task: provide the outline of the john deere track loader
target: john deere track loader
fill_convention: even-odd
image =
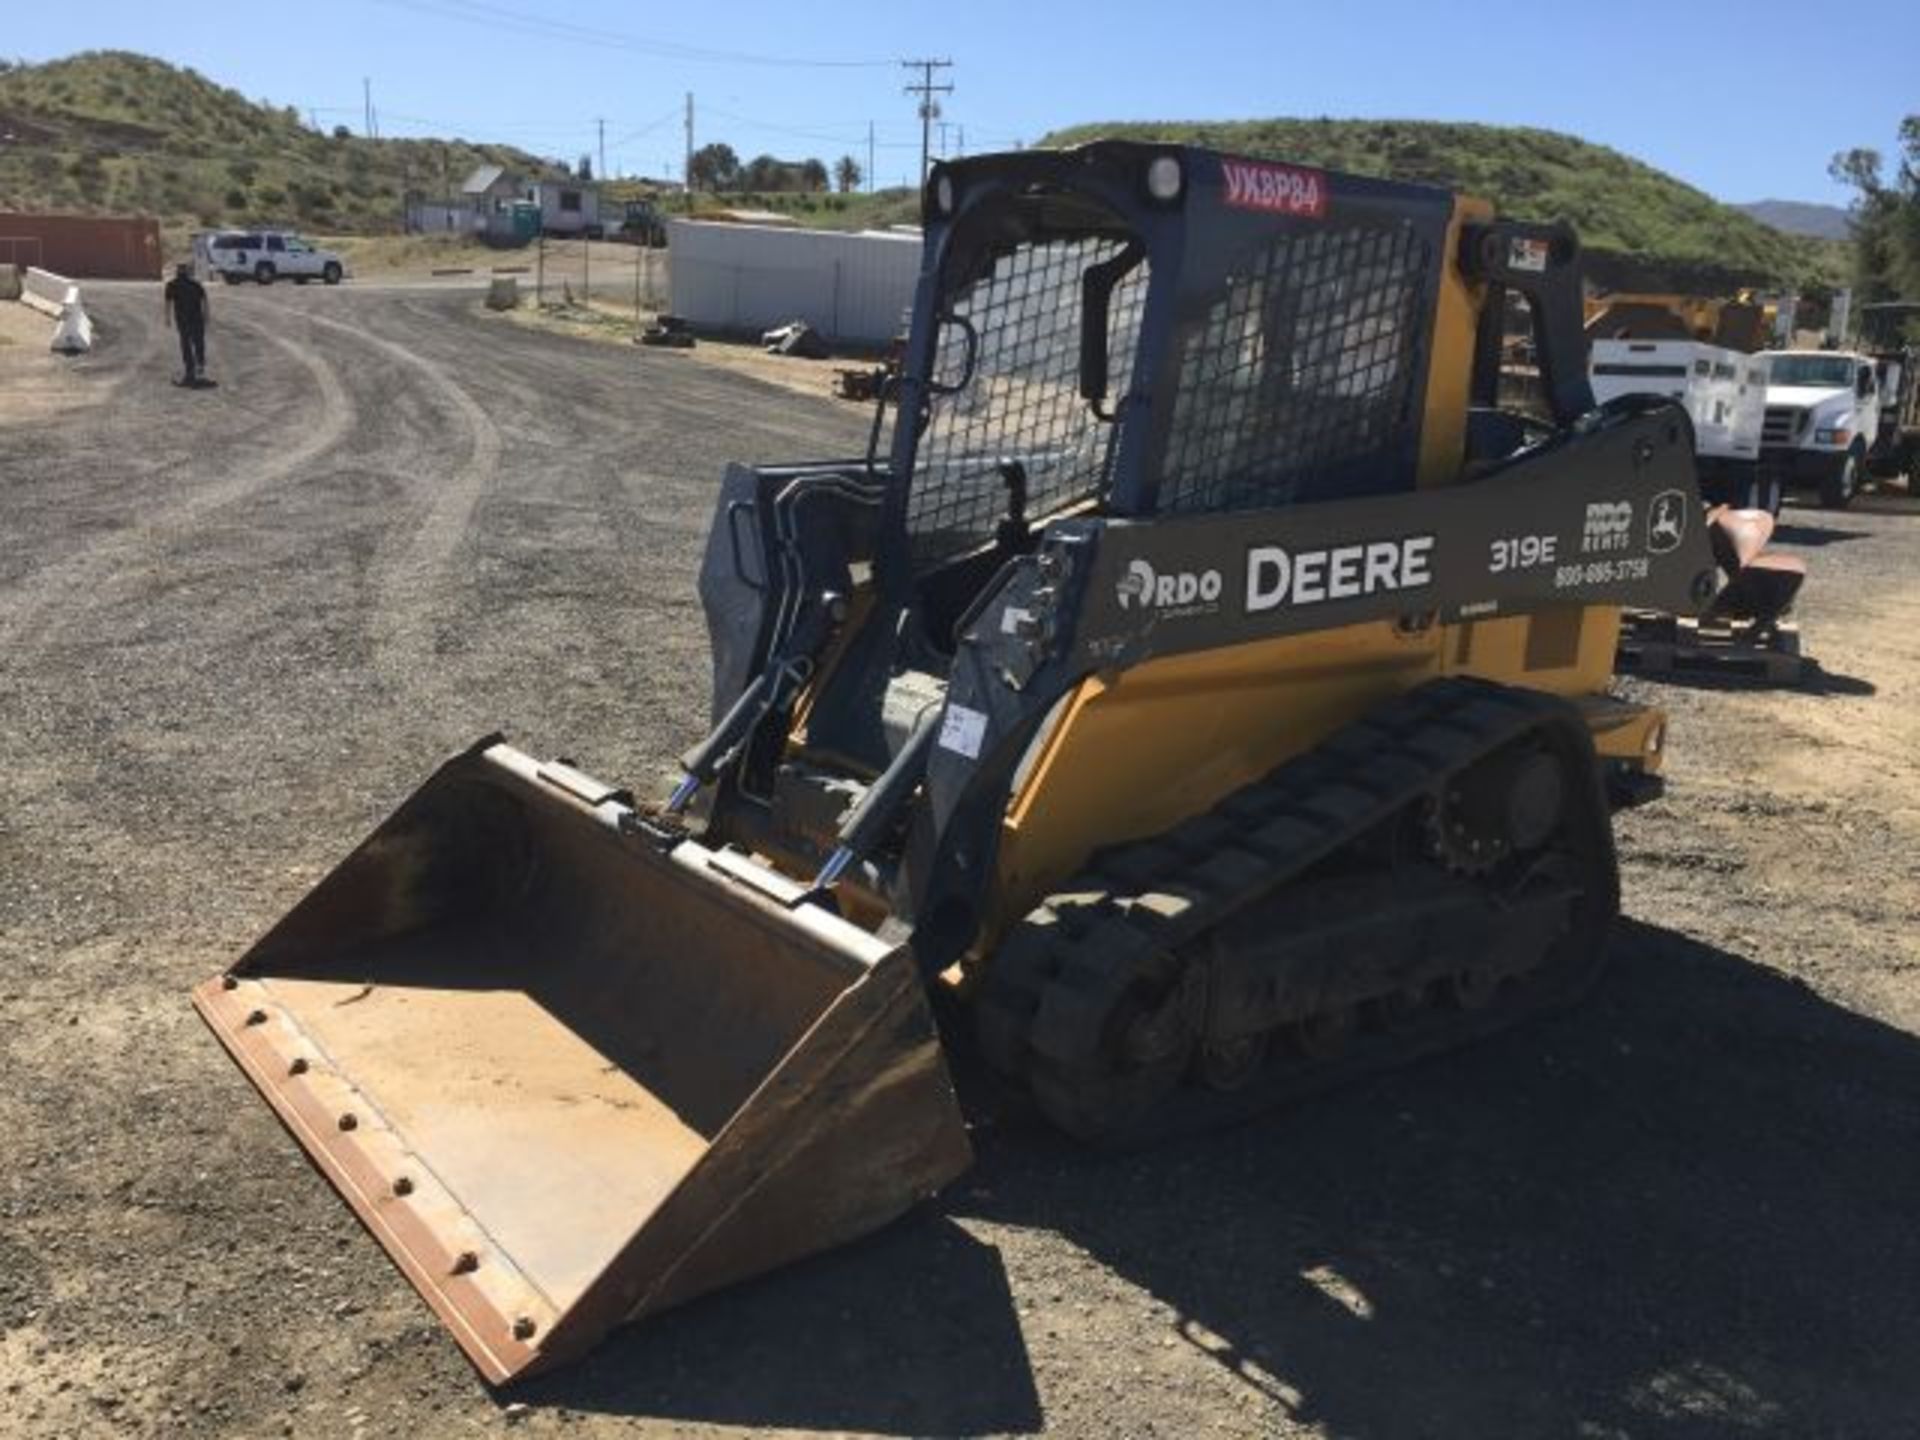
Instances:
[[[1594,408],[1585,380],[1576,243],[1565,229],[1513,224],[1450,194],[1185,148],[1109,143],[963,160],[934,169],[908,357],[859,459],[729,470],[722,483],[700,583],[714,650],[714,709],[676,790],[657,804],[489,737],[451,760],[251,950],[194,996],[204,1018],[492,1382],[576,1356],[611,1327],[875,1228],[962,1171],[970,1154],[938,1035],[969,1027],[987,1062],[1069,1133],[1122,1142],[1241,1117],[1290,1095],[1474,1038],[1571,999],[1594,977],[1618,894],[1607,796],[1645,785],[1661,764],[1662,716],[1606,697],[1620,606],[1696,609],[1713,587],[1685,413],[1661,401]],[[1506,292],[1530,303],[1550,417],[1493,409]]]

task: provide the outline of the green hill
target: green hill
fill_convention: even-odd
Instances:
[[[1474,124],[1404,121],[1270,119],[1219,123],[1175,122],[1098,123],[1077,126],[1048,135],[1042,145],[1072,145],[1103,137],[1190,143],[1366,175],[1436,184],[1484,197],[1515,219],[1569,220],[1588,251],[1590,271],[1605,283],[1649,289],[1832,284],[1845,274],[1844,252],[1831,244],[1785,234],[1653,167],[1604,147],[1547,130]]]
[[[33,65],[0,65],[0,208],[153,214],[172,230],[227,224],[286,224],[320,232],[378,232],[398,230],[404,193],[441,194],[480,163],[496,163],[530,174],[552,174],[553,164],[511,147],[459,140],[376,140],[310,127],[296,110],[255,101],[188,70],[133,53],[104,51]],[[1723,289],[1745,284],[1806,286],[1837,282],[1847,273],[1847,246],[1783,233],[1639,161],[1571,137],[1543,130],[1434,122],[1277,119],[1239,122],[1089,124],[1054,133],[1041,143],[1066,146],[1106,135],[1183,141],[1361,173],[1436,183],[1485,196],[1513,216],[1572,220],[1588,248],[1591,272],[1605,283],[1643,288]],[[768,201],[809,224],[845,227],[915,218],[916,198],[906,192],[879,196],[797,196]]]
[[[310,128],[297,111],[257,102],[188,70],[138,54],[93,51],[38,65],[0,66],[0,209],[151,214],[173,229],[228,224],[283,224],[321,231],[398,230],[405,189],[437,195],[482,163],[502,164],[529,174],[548,174],[552,165],[511,147],[452,140],[373,140]]]

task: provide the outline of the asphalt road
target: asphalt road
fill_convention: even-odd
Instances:
[[[1920,886],[1918,511],[1884,499],[1841,517],[1794,511],[1787,533],[1816,567],[1804,614],[1818,682],[1791,693],[1702,685],[1649,687],[1675,712],[1673,793],[1621,823],[1628,910],[1608,979],[1577,1013],[1236,1132],[1128,1158],[1092,1158],[1015,1118],[981,1114],[979,1167],[946,1194],[876,1237],[621,1334],[581,1367],[492,1396],[186,1007],[186,989],[236,955],[449,753],[489,730],[650,791],[706,715],[707,657],[692,580],[722,464],[850,451],[865,418],[673,355],[564,340],[483,317],[470,290],[218,290],[210,391],[176,389],[154,295],[129,287],[96,295],[103,345],[60,380],[68,407],[41,422],[0,414],[0,1435],[457,1435],[502,1428],[596,1436],[750,1429],[931,1434],[1701,1437],[1901,1436],[1920,1413]],[[7,379],[45,357],[4,355]]]

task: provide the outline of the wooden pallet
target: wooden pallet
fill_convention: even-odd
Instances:
[[[1800,652],[1799,629],[1790,623],[1779,624],[1768,639],[1755,639],[1752,626],[1663,616],[1638,619],[1630,616],[1623,627],[1616,656],[1616,672],[1651,676],[1687,674],[1745,678],[1786,685],[1799,683],[1806,674],[1807,662]]]

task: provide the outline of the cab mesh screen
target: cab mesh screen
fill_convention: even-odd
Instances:
[[[1021,245],[998,258],[990,273],[954,296],[949,309],[977,332],[974,375],[960,392],[934,397],[929,422],[919,444],[906,518],[916,564],[937,563],[989,542],[1008,507],[1002,463],[1018,460],[1027,475],[1027,514],[1032,521],[1102,492],[1114,427],[1100,420],[1077,390],[1083,277],[1088,268],[1114,257],[1124,246],[1115,240],[1082,238]],[[1108,407],[1128,390],[1149,266],[1144,259],[1115,285],[1109,305]],[[962,325],[944,327],[932,375],[937,382],[956,383],[965,374],[968,342]]]
[[[1418,386],[1432,245],[1408,225],[1290,231],[1265,244],[1228,278],[1224,292],[1182,342],[1176,399],[1161,475],[1159,507],[1162,512],[1214,512],[1277,505],[1333,493],[1368,493],[1410,486],[1420,401]]]

